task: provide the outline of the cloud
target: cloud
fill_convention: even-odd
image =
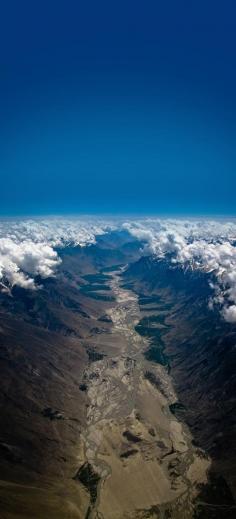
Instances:
[[[111,223],[90,219],[49,218],[45,219],[0,220],[0,281],[3,288],[7,289],[17,284],[23,288],[36,289],[35,276],[40,275],[43,279],[54,275],[57,267],[61,261],[59,256],[58,249],[71,245],[75,246],[79,245],[82,247],[88,244],[95,243],[96,236],[103,234],[109,229],[113,228]]]
[[[222,313],[226,321],[230,322],[231,323],[235,323],[236,321],[236,305],[231,305],[227,307],[227,306],[224,307]]]
[[[97,235],[103,234],[114,227],[112,223],[98,218],[68,218],[56,217],[54,218],[42,218],[15,220],[0,220],[0,237],[8,238],[12,239],[15,243],[20,243],[24,240],[29,240],[35,243],[45,243],[49,244],[53,247],[63,247],[70,244],[84,246],[88,244],[95,243]]]
[[[145,219],[137,222],[125,222],[123,225],[131,234],[144,242],[143,252],[147,254],[153,254],[160,258],[168,255],[171,262],[181,266],[213,273],[215,277],[215,283],[212,287],[215,294],[209,303],[211,308],[215,304],[219,305],[222,315],[227,322],[236,322],[236,221],[214,220],[202,219],[198,220],[150,219]]]
[[[54,251],[52,247],[45,243],[35,243],[31,240],[24,240],[20,243],[14,242],[14,240],[10,238],[0,238],[0,278],[11,286],[18,285],[22,287],[34,289],[35,285],[34,279],[38,274],[43,278],[45,278],[53,275],[56,267],[59,264],[60,260],[56,251]]]
[[[161,258],[166,257],[172,263],[184,268],[200,269],[204,272],[212,272],[216,282],[211,284],[213,296],[209,302],[210,308],[217,304],[225,320],[229,322],[236,322],[236,220],[198,219],[172,219],[152,218],[124,219],[120,218],[112,219],[105,219],[92,217],[82,218],[56,218],[47,218],[0,220],[0,281],[3,287],[11,287],[16,284],[22,287],[33,289],[37,288],[35,279],[37,275],[46,278],[55,275],[57,267],[60,263],[60,249],[69,245],[82,247],[96,242],[96,237],[112,230],[124,229],[141,242],[143,253]]]

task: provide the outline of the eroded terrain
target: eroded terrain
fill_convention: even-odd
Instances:
[[[14,287],[11,295],[0,292],[0,309],[1,381],[0,490],[1,516],[5,519],[71,519],[154,518],[231,519],[235,518],[234,484],[235,480],[234,421],[235,398],[234,375],[235,329],[219,321],[219,316],[208,310],[209,283],[196,274],[168,268],[165,262],[157,262],[152,258],[140,257],[140,243],[129,242],[129,237],[111,235],[99,239],[99,243],[86,248],[74,247],[62,251],[62,262],[55,277],[42,282],[40,290],[35,291]]]
[[[84,382],[88,397],[86,426],[81,435],[82,443],[79,456],[80,467],[75,477],[87,490],[90,502],[86,514],[86,519],[133,518],[158,517],[188,518],[193,517],[194,504],[199,484],[206,482],[210,460],[202,450],[194,448],[189,430],[169,410],[177,401],[167,367],[146,360],[144,354],[149,345],[148,339],[137,332],[137,325],[141,318],[137,296],[132,292],[122,287],[119,271],[112,273],[110,287],[115,297],[114,305],[106,311],[113,323],[111,333],[99,335],[97,340],[103,355],[101,359],[92,361],[84,373]]]

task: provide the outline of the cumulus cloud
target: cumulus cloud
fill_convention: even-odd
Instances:
[[[1,286],[6,289],[15,285],[30,289],[36,289],[35,277],[39,275],[43,278],[53,276],[61,260],[58,253],[58,249],[70,245],[83,247],[84,245],[95,243],[96,236],[104,234],[107,230],[113,228],[111,223],[90,219],[84,220],[82,219],[52,218],[42,219],[4,220],[0,221],[0,278]]]
[[[210,308],[216,304],[220,305],[223,317],[229,322],[236,322],[236,221],[214,220],[202,219],[198,220],[148,219],[136,222],[124,222],[123,227],[128,230],[131,234],[144,242],[143,252],[149,254],[154,254],[158,257],[164,257],[168,255],[170,261],[181,266],[204,271],[213,273],[215,277],[215,283],[212,287],[215,293],[209,304]]]
[[[24,240],[19,243],[10,238],[0,238],[0,278],[11,286],[16,284],[25,288],[35,288],[34,276],[40,275],[43,278],[53,275],[55,267],[57,266],[60,260],[59,259],[56,251],[50,246],[45,243],[35,243],[31,240]]]
[[[218,304],[223,317],[229,322],[236,322],[236,220],[198,219],[177,219],[143,218],[126,220],[121,218],[109,220],[98,218],[42,218],[14,220],[0,220],[0,283],[7,288],[16,284],[26,288],[33,289],[37,288],[35,278],[38,274],[43,278],[54,275],[60,262],[60,249],[69,245],[82,247],[96,242],[96,237],[112,230],[124,229],[142,242],[143,253],[155,255],[160,258],[167,257],[170,262],[185,268],[200,269],[205,272],[212,272],[215,282],[211,284],[213,296],[209,302],[210,308]]]
[[[0,221],[0,237],[12,239],[15,243],[20,243],[24,240],[29,240],[35,243],[45,243],[49,244],[53,247],[63,247],[70,244],[75,245],[86,246],[84,245],[95,243],[97,235],[101,235],[114,227],[113,223],[97,218],[70,218],[56,217],[54,218],[42,218],[15,220],[4,220]]]
[[[235,323],[236,321],[236,305],[231,305],[229,306],[225,306],[222,311],[222,313],[226,321],[233,323]]]

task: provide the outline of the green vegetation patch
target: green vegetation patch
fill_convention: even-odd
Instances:
[[[165,324],[165,317],[162,313],[162,315],[145,317],[139,321],[135,328],[136,332],[145,337],[150,338],[150,344],[149,348],[145,351],[144,355],[147,360],[158,363],[164,366],[169,366],[169,362],[168,357],[164,352],[165,346],[162,336],[168,331],[170,327]],[[157,324],[161,324],[162,328],[155,326]]]
[[[86,295],[86,296],[96,300],[100,300],[106,302],[111,302],[115,301],[115,300],[114,296],[110,295],[107,295],[100,292],[92,291],[88,290],[83,287],[83,290],[81,287],[80,291]],[[94,288],[93,289],[94,291]]]
[[[165,323],[166,315],[162,314],[146,316],[140,321],[141,326],[147,326],[148,328],[156,324],[160,324],[166,328],[166,329],[171,327]]]
[[[111,302],[115,301],[115,297],[114,296],[110,296],[103,294],[99,294],[95,292],[90,292],[88,296],[94,299],[99,300],[106,302]]]
[[[137,449],[130,449],[126,451],[120,455],[120,458],[122,458],[126,459],[135,454],[139,452]]]
[[[161,299],[160,296],[147,296],[143,294],[140,294],[139,299],[139,304],[142,305],[152,304],[159,303],[159,304],[161,303]]]
[[[185,410],[185,406],[180,402],[176,402],[172,404],[169,407],[170,412],[175,415],[179,413],[180,412]]]
[[[86,392],[88,388],[87,384],[83,383],[82,382],[79,386],[79,388],[82,392]]]
[[[83,277],[88,283],[80,287],[80,292],[89,297],[98,300],[110,302],[115,300],[114,296],[105,293],[111,291],[111,287],[106,283],[110,280],[110,276],[102,273],[97,274],[88,274]]]
[[[47,418],[49,418],[51,420],[63,420],[64,418],[62,414],[58,411],[53,409],[49,407],[47,408],[46,408],[42,411],[42,415]]]
[[[104,358],[104,354],[101,353],[96,351],[96,350],[92,348],[89,348],[85,351],[87,351],[88,357],[90,362],[95,362],[103,359]]]
[[[141,442],[142,440],[139,436],[135,435],[131,432],[127,430],[123,432],[123,436],[130,442],[137,443]]]
[[[117,264],[115,265],[103,268],[103,272],[112,272],[118,270],[125,265],[123,264]]]
[[[76,474],[73,479],[76,480],[80,481],[85,488],[86,488],[90,495],[90,500],[91,504],[95,504],[97,497],[97,490],[98,484],[100,480],[100,476],[94,471],[92,465],[86,462],[80,468]]]
[[[157,345],[153,346],[152,346],[145,351],[144,354],[146,360],[160,364],[164,366],[168,366],[169,365],[168,361],[168,357],[165,354],[162,347]]]
[[[140,306],[144,306],[143,310],[152,311],[168,311],[173,307],[172,303],[167,303],[163,300],[161,296],[157,295],[147,296],[143,294],[139,294],[139,304]],[[148,309],[148,305],[153,305],[151,306]]]
[[[131,282],[127,282],[125,283],[124,283],[120,286],[124,289],[131,290],[133,289],[133,283]]]
[[[83,276],[83,279],[91,283],[105,283],[111,279],[111,276],[101,273],[97,273],[99,274],[88,274]]]
[[[155,374],[150,371],[146,371],[144,374],[144,377],[155,387],[159,390],[162,390],[162,386],[160,381]]]
[[[89,284],[81,286],[80,291],[84,293],[92,292],[103,291],[109,291],[111,290],[110,286],[101,284]]]
[[[106,314],[105,314],[100,317],[98,319],[99,322],[112,323],[112,320],[110,316]]]

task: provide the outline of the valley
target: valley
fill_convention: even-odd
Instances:
[[[62,262],[55,277],[42,281],[40,290],[32,291],[14,287],[11,296],[0,292],[1,393],[0,464],[1,475],[0,486],[1,516],[5,519],[138,519],[225,519],[233,519],[235,512],[234,485],[235,478],[234,431],[235,390],[234,385],[234,327],[220,320],[217,314],[206,308],[210,290],[208,280],[199,274],[184,271],[140,254],[140,243],[124,233],[109,234],[98,239],[96,244],[84,248],[76,247],[66,248],[61,251]]]
[[[98,340],[103,346],[104,358],[91,363],[84,375],[88,388],[87,428],[82,433],[82,454],[80,461],[83,468],[78,471],[77,478],[90,491],[90,503],[86,517],[92,518],[154,517],[158,518],[171,517],[182,518],[192,517],[198,485],[207,481],[207,470],[210,465],[210,460],[204,452],[193,447],[190,431],[170,412],[170,406],[175,404],[177,398],[167,371],[161,364],[154,364],[145,360],[144,353],[148,347],[148,340],[135,330],[140,318],[140,313],[137,296],[130,291],[121,287],[120,272],[112,272],[110,285],[117,304],[107,312],[113,323],[111,336],[107,338],[101,335]],[[88,475],[87,482],[83,480],[85,469]],[[161,315],[155,321],[162,321]]]

